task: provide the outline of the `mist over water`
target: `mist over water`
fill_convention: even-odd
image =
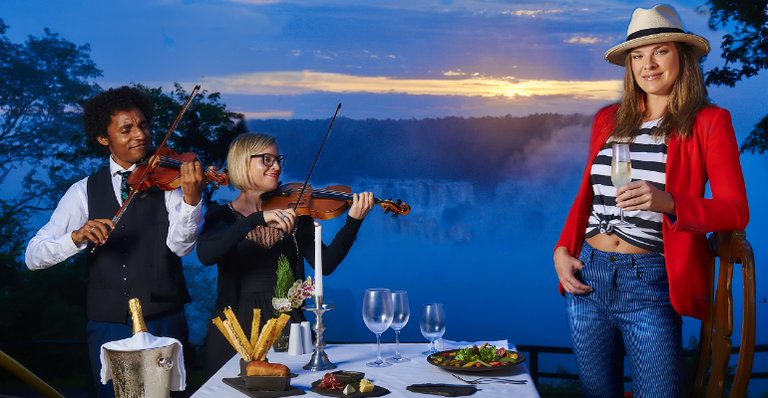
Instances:
[[[533,115],[527,118],[454,118],[398,121],[348,120],[337,121],[311,179],[312,186],[350,185],[354,192],[371,191],[379,198],[401,200],[411,207],[410,214],[393,219],[377,205],[366,218],[348,256],[333,274],[324,278],[325,301],[337,307],[324,317],[326,341],[375,342],[375,336],[366,328],[361,315],[363,294],[366,288],[381,287],[408,291],[412,317],[401,333],[401,342],[427,342],[420,332],[418,316],[422,303],[443,302],[448,322],[444,338],[453,340],[508,339],[512,344],[570,346],[563,299],[559,293],[551,254],[577,191],[586,160],[591,116],[578,115]],[[277,137],[280,152],[288,157],[283,182],[303,181],[330,121],[264,121],[251,124],[250,130],[269,133]],[[205,317],[206,300],[213,300],[209,291],[195,298],[201,326],[192,325],[193,341],[201,342],[210,317]],[[558,357],[542,360],[542,368],[552,372],[557,364],[575,373],[571,358]],[[345,220],[341,217],[321,222],[327,245]],[[215,290],[215,267],[187,266],[202,269],[200,286]],[[684,317],[684,345],[698,333],[700,322]],[[232,200],[237,193],[223,188],[216,194],[218,200]],[[735,308],[741,307],[739,284],[734,285]],[[748,236],[757,249],[761,236],[748,231]],[[394,342],[394,332],[386,331],[381,341]],[[739,334],[740,314],[736,313],[734,336]],[[761,223],[758,209],[750,225]],[[749,187],[751,168],[745,166],[745,176]]]

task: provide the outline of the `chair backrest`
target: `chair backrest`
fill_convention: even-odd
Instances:
[[[735,376],[730,392],[730,398],[745,398],[752,370],[755,346],[756,305],[755,301],[756,293],[754,261],[753,251],[744,231],[717,232],[709,236],[710,245],[715,259],[710,266],[711,278],[709,296],[711,304],[708,319],[701,324],[698,355],[694,381],[689,394],[691,398],[705,397],[709,398],[723,397],[729,362],[732,350],[731,336],[733,332],[733,309],[732,284],[734,264],[741,264],[743,279],[743,308],[741,340]],[[711,354],[711,370],[707,382],[710,354]],[[706,383],[706,396],[704,393]]]

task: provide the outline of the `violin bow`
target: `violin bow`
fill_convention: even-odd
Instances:
[[[112,219],[113,225],[117,225],[129,205],[132,201],[139,187],[146,179],[150,172],[154,170],[160,162],[160,158],[157,154],[165,145],[170,136],[176,127],[181,118],[186,112],[190,104],[196,95],[200,88],[200,85],[196,85],[191,92],[168,132],[156,151],[149,160],[148,165],[145,169],[138,182],[132,188],[128,196],[124,201],[118,212]],[[100,244],[96,243],[90,252],[93,253]]]
[[[296,211],[298,207],[309,180],[317,161],[318,161],[320,154],[329,135],[334,122],[337,115],[341,106],[340,102],[331,121],[327,132],[323,140],[316,156],[305,181],[300,192],[296,203],[294,207],[294,211]]]

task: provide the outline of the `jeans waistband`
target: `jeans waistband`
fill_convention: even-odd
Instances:
[[[583,256],[593,261],[597,261],[604,262],[616,267],[625,266],[633,266],[639,264],[664,263],[664,256],[660,253],[650,253],[632,254],[602,251],[593,247],[584,239],[581,249],[580,257]]]

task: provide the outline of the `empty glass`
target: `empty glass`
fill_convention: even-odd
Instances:
[[[364,296],[364,300],[362,308],[363,319],[366,325],[377,336],[377,359],[373,362],[366,363],[367,366],[374,367],[380,367],[391,366],[392,364],[381,359],[380,344],[380,335],[389,328],[393,319],[393,304],[390,289],[378,288],[376,289],[366,289]]]
[[[396,354],[392,357],[386,358],[387,361],[398,363],[411,361],[410,360],[399,353],[399,336],[400,330],[402,330],[409,320],[410,313],[407,292],[405,291],[392,291],[393,311],[393,320],[390,326],[396,333]]]
[[[445,319],[445,315],[442,304],[438,303],[432,304],[424,304],[421,311],[420,328],[423,336],[431,342],[430,349],[421,354],[428,355],[438,352],[437,351],[434,344],[435,341],[443,336],[446,326]]]

